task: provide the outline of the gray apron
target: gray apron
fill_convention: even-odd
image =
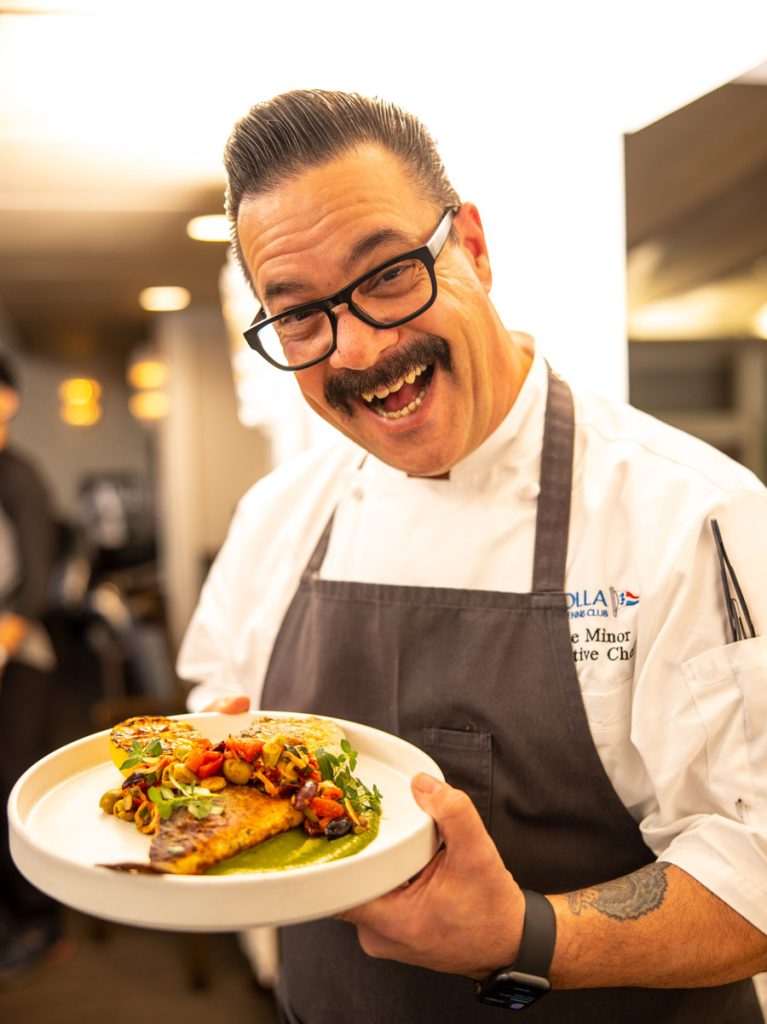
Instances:
[[[655,859],[608,779],[590,733],[572,656],[564,591],[574,432],[572,398],[566,383],[549,373],[531,594],[369,584],[318,578],[332,528],[332,515],[310,559],[278,635],[266,677],[262,706],[345,718],[393,733],[426,750],[440,765],[449,783],[469,793],[518,884],[545,893],[572,891],[630,873]],[[476,1002],[470,980],[365,956],[358,946],[355,927],[330,919],[281,930],[282,967],[277,991],[285,1019],[299,1024],[485,1022],[497,1011]],[[619,1024],[730,1022],[757,1024],[762,1020],[751,981],[697,990],[597,989],[552,992],[527,1011],[526,1020]]]

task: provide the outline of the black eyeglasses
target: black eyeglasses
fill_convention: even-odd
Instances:
[[[295,371],[307,368],[329,357],[337,346],[337,318],[333,310],[340,305],[346,305],[351,313],[368,325],[378,328],[396,327],[417,317],[432,305],[437,295],[437,283],[434,264],[445,246],[458,206],[446,210],[429,241],[423,246],[382,263],[333,295],[291,308],[270,318],[262,307],[244,335],[249,345],[274,366],[282,370]]]

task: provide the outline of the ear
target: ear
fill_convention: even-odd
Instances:
[[[460,243],[473,265],[476,273],[486,292],[490,291],[492,284],[492,274],[486,240],[478,209],[473,203],[463,203],[453,222],[453,226],[458,233]]]

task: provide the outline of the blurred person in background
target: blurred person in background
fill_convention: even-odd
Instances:
[[[50,710],[56,663],[54,649],[42,621],[48,608],[56,537],[55,522],[46,486],[33,464],[9,445],[9,426],[22,401],[16,378],[9,362],[0,356],[0,799],[2,803],[2,832],[0,840],[0,983],[29,968],[47,955],[60,939],[58,904],[29,884],[16,869],[10,854],[6,807],[11,789],[22,773],[51,749]]]
[[[445,845],[416,880],[343,916],[282,929],[278,997],[289,1024],[321,1024],[334,1020],[469,1022],[495,1019],[485,1004],[530,1010],[534,1021],[755,1024],[762,1020],[750,976],[767,968],[767,636],[766,545],[767,490],[751,473],[711,448],[610,398],[569,390],[528,334],[505,328],[489,296],[493,273],[478,208],[457,196],[424,125],[384,100],[314,90],[289,93],[257,106],[236,126],[227,148],[228,206],[237,251],[259,308],[245,335],[276,372],[292,373],[310,407],[345,436],[283,465],[244,496],[180,650],[179,674],[200,684],[189,696],[190,710],[242,711],[250,705],[351,719],[400,736],[432,754],[448,783],[420,775],[413,782],[414,799],[435,819]],[[752,613],[747,628],[725,598],[711,520],[718,519]],[[513,188],[514,166],[499,169]]]

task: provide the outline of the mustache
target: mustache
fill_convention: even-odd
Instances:
[[[328,405],[351,416],[354,412],[350,400],[358,398],[364,393],[371,392],[395,382],[420,365],[437,362],[445,371],[452,372],[450,349],[446,341],[437,335],[422,335],[396,351],[384,357],[374,366],[363,371],[345,370],[327,378],[324,387],[324,396]]]

